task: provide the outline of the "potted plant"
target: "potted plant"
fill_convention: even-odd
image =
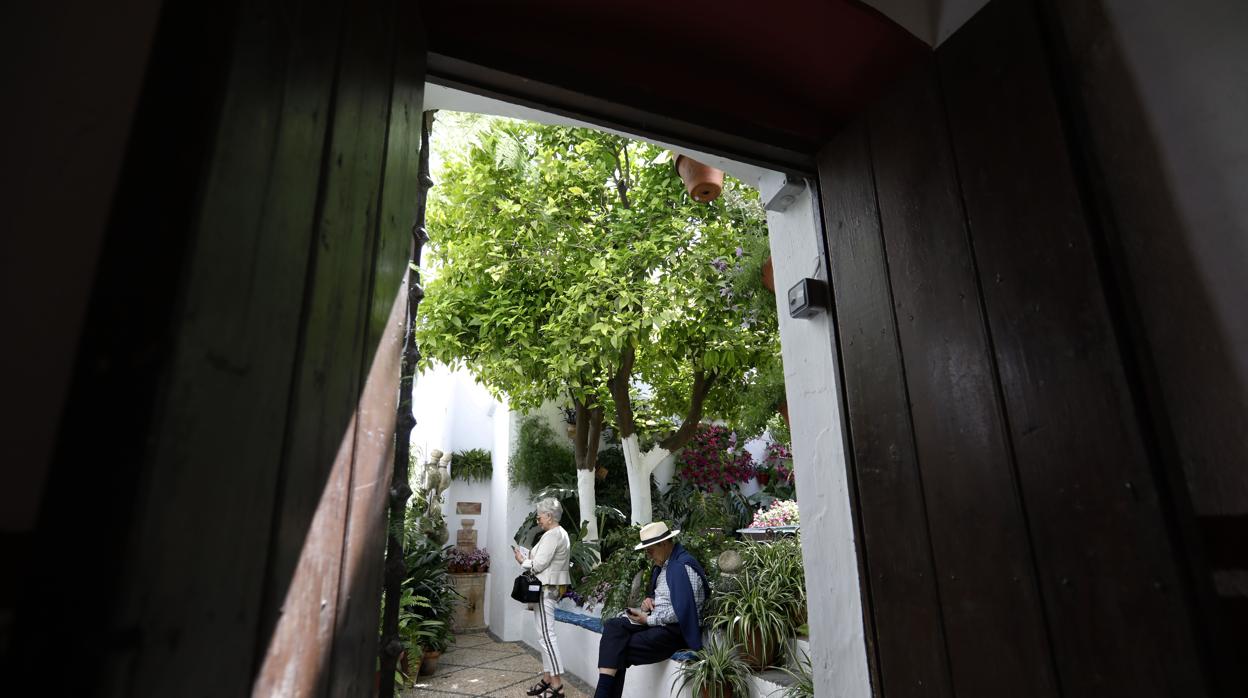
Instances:
[[[802,588],[800,595],[796,591],[792,560],[795,549],[789,540],[776,544],[744,544],[741,549],[745,564],[736,584],[730,585],[718,596],[711,622],[713,627],[722,631],[734,642],[740,645],[741,659],[752,668],[761,670],[774,663],[784,642],[795,634],[795,605],[805,601],[804,584],[796,584]]]
[[[781,698],[811,698],[815,697],[813,674],[809,655],[803,652],[802,657],[797,660],[793,669],[781,668],[784,672],[794,679],[793,683],[784,689]]]
[[[456,452],[452,460],[451,471],[451,479],[467,482],[479,481],[484,482],[489,482],[493,474],[493,466],[491,452],[484,449],[472,449]]]
[[[738,656],[738,647],[718,636],[712,636],[707,644],[695,654],[695,659],[684,663],[679,667],[673,682],[673,696],[687,687],[692,695],[704,698],[744,698],[750,695],[750,672]]]
[[[419,671],[420,676],[429,676],[436,672],[440,656],[445,652],[453,639],[450,624],[442,619],[428,621],[429,625],[430,635],[426,641]]]

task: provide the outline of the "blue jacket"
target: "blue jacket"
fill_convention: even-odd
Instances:
[[[688,649],[695,651],[702,649],[702,636],[699,614],[693,592],[688,582],[688,575],[684,568],[689,567],[696,572],[704,591],[704,598],[710,600],[710,589],[704,569],[695,558],[678,543],[674,547],[667,564],[667,583],[674,611],[677,617],[681,632]],[[650,581],[647,595],[653,599],[657,583],[658,575],[662,568],[655,566],[651,572]]]

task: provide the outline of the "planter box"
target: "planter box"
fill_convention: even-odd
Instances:
[[[800,530],[800,526],[784,526],[782,527],[756,528],[745,528],[736,530],[747,540],[768,541],[795,534]]]

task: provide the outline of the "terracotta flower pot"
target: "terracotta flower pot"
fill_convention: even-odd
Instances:
[[[772,257],[770,254],[766,259],[762,267],[761,273],[763,286],[774,294],[775,290],[774,273],[773,268]]]
[[[778,406],[778,410],[785,422],[787,426],[791,429],[791,425],[788,410],[787,399],[782,401]]]
[[[701,203],[707,203],[719,197],[722,191],[724,175],[723,171],[706,165],[683,155],[678,155],[675,162],[676,168],[682,179],[688,192],[693,199]]]
[[[729,686],[724,686],[720,688],[718,693],[712,693],[709,688],[703,688],[701,694],[702,698],[716,698],[716,696],[723,698],[734,698],[734,694],[732,688]]]
[[[740,657],[742,662],[755,671],[760,671],[773,664],[776,656],[776,648],[772,642],[770,646],[762,640],[761,632],[755,631],[743,638],[738,638],[741,640]]]
[[[419,670],[419,676],[428,676],[434,674],[437,668],[438,660],[442,653],[439,651],[425,651]]]

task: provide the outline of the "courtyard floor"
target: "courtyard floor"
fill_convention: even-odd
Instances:
[[[515,697],[524,698],[526,690],[536,682],[541,673],[541,660],[534,650],[520,642],[498,642],[485,633],[459,635],[451,649],[440,657],[437,669],[433,675],[419,678],[414,685],[400,693],[405,698],[483,696]],[[570,698],[583,698],[591,693],[584,684],[569,674],[564,674],[564,694]]]

